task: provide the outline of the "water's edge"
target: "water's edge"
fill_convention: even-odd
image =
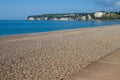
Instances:
[[[19,20],[14,21],[10,21],[10,20],[5,21],[3,20],[4,21],[0,21],[0,36],[16,35],[27,34],[37,33],[50,32],[54,31],[69,30],[76,29],[85,28],[100,27],[104,26],[115,25],[120,24],[120,20],[108,21],[31,21],[23,20],[17,21]]]

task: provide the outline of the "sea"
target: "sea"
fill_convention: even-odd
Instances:
[[[113,25],[120,24],[120,20],[110,20],[102,21],[98,20],[90,21],[36,21],[20,20],[0,20],[0,36],[14,35],[19,34],[24,34],[33,33],[48,32],[52,31],[65,30],[73,29],[84,28],[100,27],[104,26]]]

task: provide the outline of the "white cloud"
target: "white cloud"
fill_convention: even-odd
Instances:
[[[120,0],[92,0],[94,3],[100,6],[101,6],[102,9],[110,11],[120,11]]]
[[[100,7],[100,10],[109,11],[120,11],[120,0],[90,0],[88,1],[92,1],[92,2]]]

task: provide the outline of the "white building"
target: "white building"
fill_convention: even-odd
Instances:
[[[101,12],[103,11],[99,12],[95,12],[94,15],[97,19],[98,18],[102,17],[105,13],[106,12]]]

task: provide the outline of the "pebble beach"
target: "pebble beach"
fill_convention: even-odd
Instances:
[[[66,78],[79,71],[91,63],[92,63],[101,58],[110,54],[115,50],[120,48],[120,25],[111,25],[113,26],[108,26],[89,28],[78,29],[48,32],[40,33],[26,34],[18,35],[4,36],[0,36],[0,80],[63,80]]]

